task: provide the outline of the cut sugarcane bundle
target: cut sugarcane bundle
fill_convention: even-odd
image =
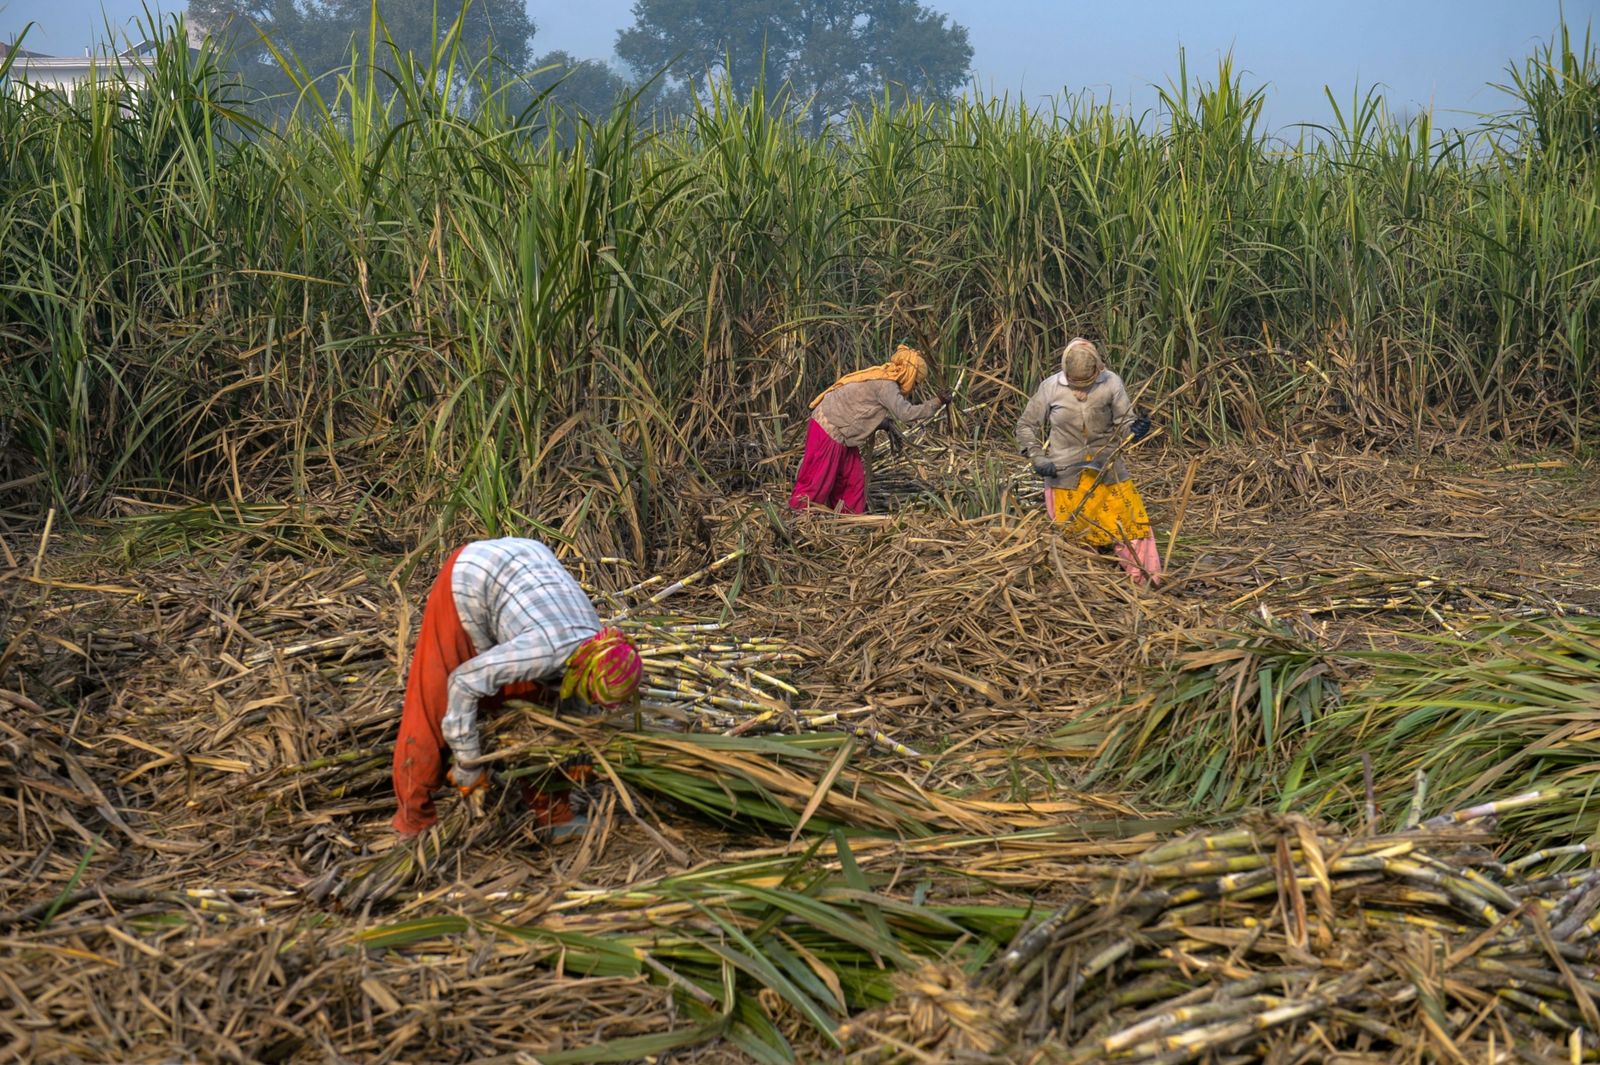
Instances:
[[[1254,820],[1243,827],[1163,845],[1112,873],[1090,900],[1077,902],[1037,922],[985,971],[978,983],[998,990],[1001,1003],[1018,1011],[1028,1032],[1054,1043],[1066,1062],[1177,1062],[1233,1053],[1287,1060],[1312,1052],[1367,1049],[1388,1054],[1440,1053],[1448,1045],[1472,1059],[1492,1033],[1556,1050],[1580,1028],[1586,1048],[1600,1050],[1593,995],[1600,991],[1600,951],[1593,940],[1600,895],[1589,888],[1592,878],[1525,878],[1546,854],[1503,865],[1488,859],[1484,826],[1498,814],[1559,799],[1549,790],[1469,807],[1390,835],[1352,836],[1294,816]],[[1494,1002],[1499,1004],[1492,1031],[1473,1023]]]

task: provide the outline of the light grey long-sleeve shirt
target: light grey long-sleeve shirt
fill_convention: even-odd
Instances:
[[[939,411],[942,405],[937,397],[921,404],[911,404],[901,392],[898,384],[891,380],[866,380],[847,383],[827,393],[812,413],[812,417],[832,439],[848,447],[861,447],[885,419],[890,417],[903,422],[916,422],[931,416]]]
[[[1057,477],[1046,479],[1046,485],[1056,488],[1075,488],[1080,474],[1067,468],[1091,455],[1099,456],[1115,447],[1127,434],[1134,413],[1122,379],[1110,370],[1102,370],[1081,400],[1060,372],[1043,380],[1029,401],[1015,429],[1021,451],[1031,462],[1045,457],[1062,471]],[[1127,469],[1119,456],[1102,475],[1103,484],[1117,483],[1127,478]]]
[[[590,599],[545,544],[532,539],[508,538],[469,543],[456,558],[450,585],[460,621],[477,654],[453,670],[448,681],[448,708],[440,730],[458,762],[481,756],[478,703],[512,683],[544,680],[561,675],[572,652],[602,626]],[[477,774],[467,770],[469,781]]]

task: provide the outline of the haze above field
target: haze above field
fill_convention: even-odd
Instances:
[[[1530,0],[1514,4],[1496,0],[1417,0],[1400,4],[1358,0],[1341,5],[1229,0],[1200,5],[1180,0],[1144,0],[1131,4],[1064,3],[1059,0],[943,0],[930,5],[968,28],[974,52],[973,77],[984,92],[1046,96],[1067,88],[1145,110],[1156,102],[1151,85],[1176,77],[1178,47],[1186,47],[1191,74],[1213,74],[1218,56],[1231,49],[1250,86],[1268,85],[1267,122],[1273,128],[1330,118],[1323,85],[1345,100],[1359,86],[1382,85],[1392,108],[1408,110],[1433,105],[1445,124],[1466,123],[1465,115],[1501,109],[1506,101],[1487,84],[1502,81],[1507,61],[1524,56],[1536,40],[1549,36],[1563,12],[1579,34],[1594,18],[1600,0]],[[32,21],[28,46],[49,54],[75,54],[104,37],[107,20],[120,31],[144,12],[142,0],[13,0],[0,3],[0,39],[10,40]],[[537,54],[560,48],[577,57],[611,60],[617,32],[632,23],[632,0],[593,0],[580,6],[533,0],[528,8],[539,29],[532,46]],[[178,12],[184,5],[168,3],[154,9]]]

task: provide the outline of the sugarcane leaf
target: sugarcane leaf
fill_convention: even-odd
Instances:
[[[1313,677],[1308,687],[1308,697],[1302,704],[1301,720],[1303,725],[1307,728],[1311,727],[1316,712],[1321,708],[1323,701],[1323,681],[1320,674]]]
[[[1257,682],[1260,694],[1259,701],[1263,722],[1264,744],[1270,749],[1276,742],[1276,708],[1273,691],[1273,670],[1269,667],[1263,667],[1257,674]]]
[[[1216,677],[1208,674],[1197,678],[1155,702],[1146,716],[1135,743],[1135,751],[1142,748],[1172,712],[1214,691],[1217,685]]]
[[[611,782],[618,798],[624,809],[630,816],[638,818],[639,812],[630,790],[617,770],[605,756],[604,752],[598,745],[586,744],[586,749],[590,752],[602,771]]]
[[[1301,750],[1294,759],[1286,771],[1280,793],[1278,807],[1281,813],[1288,809],[1293,797],[1300,787],[1308,764],[1309,755],[1307,751]]]
[[[696,904],[697,909],[721,928],[729,940],[743,949],[738,949],[706,936],[694,936],[704,948],[732,967],[751,976],[760,984],[775,991],[810,1021],[815,1028],[837,1046],[833,1021],[813,998],[802,990],[762,955],[762,951],[746,937],[742,930],[709,908]]]
[[[657,1057],[677,1049],[707,1043],[724,1035],[728,1028],[728,1021],[724,1018],[695,1027],[621,1038],[588,1046],[537,1054],[539,1065],[588,1065],[592,1063],[629,1062]]]
[[[719,619],[726,624],[734,614],[734,603],[742,591],[745,574],[745,558],[742,554],[735,568],[733,577],[726,592],[723,596],[724,607]]]
[[[780,939],[803,950],[791,937],[781,934],[777,936],[768,935],[763,937],[761,945],[766,956],[776,962],[791,979],[815,999],[821,1001],[832,1000],[841,1014],[849,1010],[836,976],[827,982],[819,978],[819,971],[790,950]],[[819,963],[820,971],[832,973]],[[815,955],[806,952],[811,959],[815,961]]]
[[[1214,783],[1217,779],[1227,756],[1227,751],[1219,748],[1208,761],[1205,769],[1195,786],[1195,795],[1192,803],[1197,805],[1203,802],[1209,794]]]
[[[611,937],[533,926],[522,926],[490,921],[486,926],[526,942],[549,943],[551,954],[558,954],[563,968],[572,968],[585,974],[610,976],[637,975],[644,971],[639,950],[620,937]]]
[[[749,996],[739,996],[733,1012],[734,1023],[730,1026],[728,1039],[754,1060],[765,1065],[789,1065],[796,1060],[792,1047],[766,1014],[758,1002]]]
[[[794,821],[794,813],[787,808],[774,804],[769,797],[751,794],[743,780],[721,783],[707,782],[673,770],[657,768],[631,768],[624,775],[637,785],[697,810],[719,823],[737,824],[741,816],[790,828]],[[735,787],[745,792],[742,798]]]
[[[845,766],[854,750],[853,740],[842,745],[805,806],[790,835],[790,843],[796,840],[825,798]],[[835,838],[843,849],[842,836],[835,832]]]
[[[352,934],[352,940],[367,946],[382,949],[406,946],[438,937],[462,934],[471,926],[465,917],[442,915],[415,919],[358,931]]]
[[[881,937],[870,926],[846,914],[837,907],[828,906],[811,897],[792,892],[750,887],[744,890],[753,897],[760,898],[777,908],[841,940],[888,959],[899,968],[911,968],[915,960],[900,948],[892,937]]]
[[[873,894],[842,832],[835,831],[833,835],[837,854],[845,882],[854,891],[857,903],[869,923],[883,940],[892,940],[891,933]]]
[[[776,933],[811,969],[818,979],[825,985],[828,994],[833,998],[842,1014],[849,1008],[838,973],[815,954],[806,948],[786,932],[780,929]]]
[[[928,930],[958,935],[963,931],[961,927],[940,913],[925,906],[866,891],[849,888],[829,887],[820,892],[818,897],[824,901],[843,900],[854,901],[865,910],[869,906],[881,916],[885,913],[894,914],[908,924]],[[888,929],[886,924],[882,930],[887,935]]]
[[[46,929],[72,894],[86,869],[92,860],[97,848],[103,841],[97,834],[90,842],[66,883],[41,918],[38,926],[40,930]]]

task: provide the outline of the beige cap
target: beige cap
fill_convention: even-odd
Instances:
[[[1103,368],[1104,364],[1094,344],[1081,336],[1068,342],[1062,353],[1062,371],[1069,385],[1080,388],[1086,387],[1093,382]]]

